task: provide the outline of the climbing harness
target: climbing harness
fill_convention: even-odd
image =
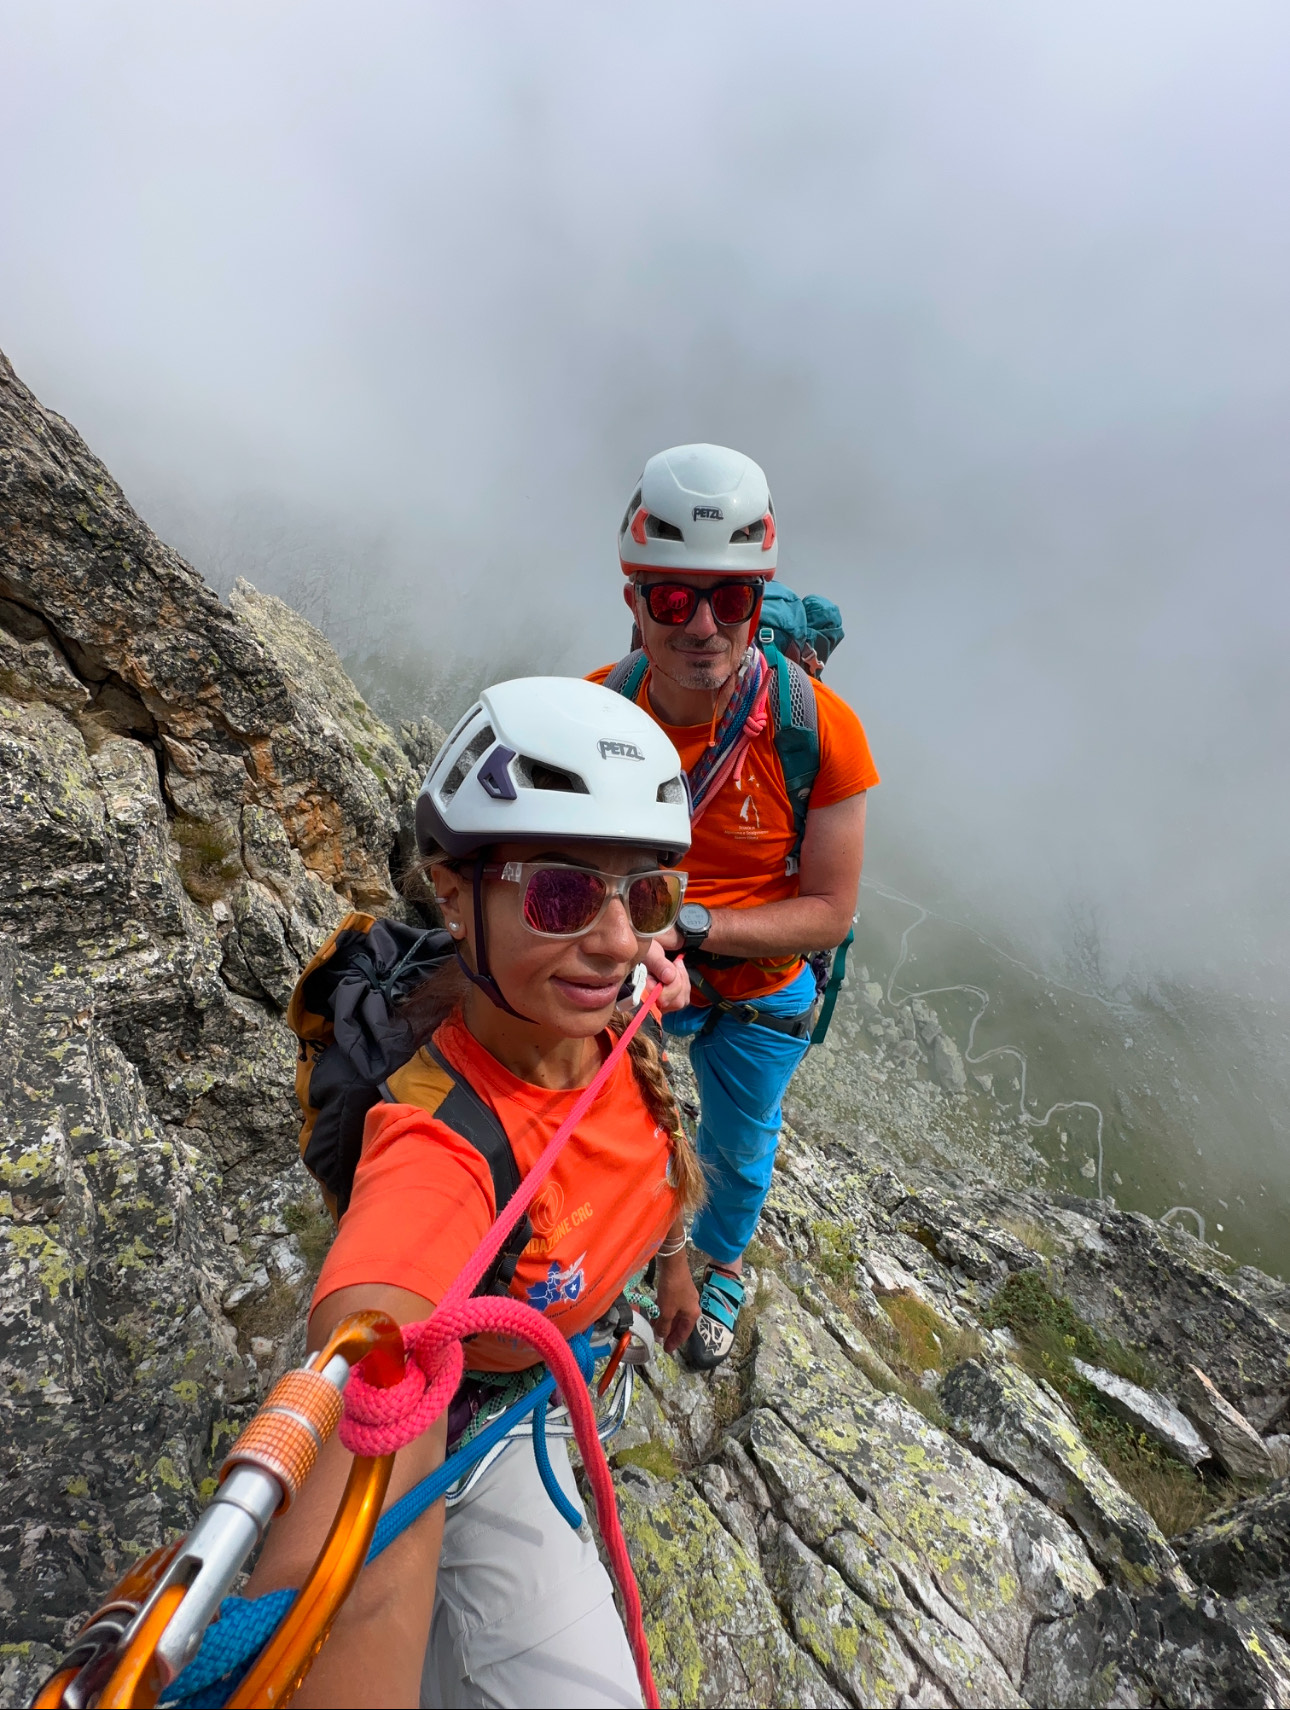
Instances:
[[[608,1419],[598,1422],[588,1388],[595,1354],[587,1333],[569,1341],[535,1309],[512,1297],[471,1294],[507,1244],[564,1146],[649,1014],[657,1014],[659,988],[652,985],[597,1072],[428,1320],[400,1327],[385,1313],[366,1310],[343,1319],[321,1350],[278,1382],[222,1463],[219,1491],[190,1534],[136,1564],[86,1624],[33,1701],[39,1710],[154,1706],[268,1707],[287,1704],[304,1679],[360,1571],[443,1495],[459,1501],[487,1461],[530,1419],[534,1455],[544,1483],[565,1520],[577,1528],[583,1519],[554,1478],[545,1441],[550,1429],[575,1438],[592,1489],[602,1538],[619,1593],[645,1705],[658,1707],[640,1602],[600,1436],[630,1405],[631,1359],[647,1358],[653,1335],[638,1308],[603,1351],[620,1360]],[[395,1455],[439,1419],[462,1383],[465,1339],[487,1332],[529,1342],[548,1367],[545,1377],[471,1435],[469,1441],[381,1516]],[[248,1601],[226,1595],[272,1519],[288,1509],[336,1427],[354,1462],[332,1526],[303,1587]],[[565,1417],[548,1422],[548,1402],[558,1388]]]

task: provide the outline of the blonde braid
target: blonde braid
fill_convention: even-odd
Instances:
[[[668,1135],[671,1152],[670,1179],[680,1199],[680,1210],[687,1216],[699,1208],[706,1196],[706,1185],[700,1161],[685,1127],[658,1050],[651,1038],[642,1030],[633,1037],[628,1050],[636,1082],[650,1116]],[[621,1022],[617,1018],[610,1024],[613,1031],[621,1030]]]

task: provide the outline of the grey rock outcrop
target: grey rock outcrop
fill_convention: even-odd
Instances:
[[[1209,1458],[1209,1446],[1188,1418],[1168,1397],[1150,1392],[1120,1375],[1075,1358],[1072,1363],[1078,1374],[1098,1392],[1109,1407],[1135,1429],[1154,1439],[1172,1454],[1194,1466]]]
[[[285,607],[242,584],[225,609],[195,572],[151,534],[71,427],[39,405],[0,356],[0,833],[7,854],[0,882],[0,1104],[4,1124],[0,1203],[4,1511],[0,1526],[0,1604],[8,1640],[2,1696],[17,1702],[78,1617],[133,1556],[194,1518],[213,1465],[271,1374],[273,1349],[288,1357],[309,1275],[306,1247],[317,1206],[294,1160],[294,1043],[279,1015],[302,964],[349,906],[393,906],[391,865],[414,776],[396,743],[366,710],[325,640]]]
[[[1129,1496],[1088,1448],[1074,1422],[1054,1394],[1041,1389],[1025,1372],[1005,1363],[990,1366],[971,1360],[952,1369],[937,1392],[958,1433],[992,1462],[1008,1472],[1077,1528],[1098,1568],[1131,1590],[1169,1586],[1192,1591],[1191,1582],[1151,1517]]]
[[[1241,1413],[1231,1405],[1202,1370],[1193,1364],[1184,1376],[1181,1396],[1182,1406],[1208,1443],[1215,1457],[1229,1474],[1235,1479],[1271,1481],[1277,1474],[1272,1452]]]

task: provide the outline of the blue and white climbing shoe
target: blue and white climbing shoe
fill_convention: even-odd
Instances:
[[[701,1370],[712,1369],[727,1359],[733,1347],[738,1314],[746,1291],[742,1279],[710,1266],[705,1275],[700,1297],[700,1316],[684,1346],[687,1361],[693,1368]]]

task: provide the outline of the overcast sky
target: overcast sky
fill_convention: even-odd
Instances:
[[[30,385],[79,427],[148,517],[219,583],[238,571],[311,600],[337,640],[587,670],[625,647],[614,529],[643,460],[668,443],[706,438],[744,448],[767,468],[781,525],[781,577],[841,602],[849,634],[828,675],[862,712],[885,780],[872,805],[874,872],[1042,935],[1076,893],[1099,901],[1119,956],[1251,982],[1290,959],[1287,525],[1290,521],[1290,9],[1269,5],[790,4],[321,4],[17,4],[0,4],[0,342]]]

